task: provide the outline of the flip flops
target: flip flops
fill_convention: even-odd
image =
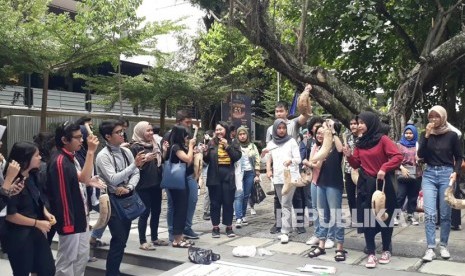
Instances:
[[[154,241],[152,241],[152,244],[155,246],[168,246],[169,244],[169,243],[163,240],[158,239]]]
[[[173,241],[172,243],[172,247],[177,248],[188,248],[192,246],[192,244],[186,241],[182,241],[178,243],[177,243]]]
[[[147,251],[153,251],[157,249],[150,243],[146,243],[148,242],[144,243],[141,245],[140,245],[139,249]]]

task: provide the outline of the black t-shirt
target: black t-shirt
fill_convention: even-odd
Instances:
[[[333,187],[342,190],[344,185],[343,180],[343,172],[342,167],[343,153],[338,151],[334,146],[330,153],[322,165],[317,183],[319,186],[328,187]]]
[[[425,138],[424,132],[421,136],[420,143],[418,151],[418,155],[420,158],[424,158],[425,163],[432,166],[448,166],[453,167],[455,172],[460,173],[460,169],[462,161],[462,153],[461,149],[460,140],[457,134],[453,131],[450,131],[443,134],[437,135],[430,135],[429,138]]]
[[[176,152],[180,150],[184,151],[187,155],[188,151],[188,150],[183,148],[179,145],[178,144],[174,144],[173,146],[168,149],[167,156],[167,160],[171,158],[171,162],[174,163],[178,163],[180,162],[185,163],[177,157]],[[193,163],[192,163],[186,167],[186,176],[189,176],[194,173]],[[172,157],[171,154],[171,153],[173,153]]]

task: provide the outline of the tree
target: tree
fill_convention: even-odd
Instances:
[[[49,11],[47,6],[50,1],[46,0],[31,1],[27,0],[0,0],[0,19],[5,19],[6,24],[1,25],[0,35],[1,55],[8,58],[11,64],[22,71],[41,73],[43,78],[43,91],[41,117],[41,131],[45,131],[46,125],[47,97],[48,93],[48,81],[50,75],[75,69],[84,66],[110,61],[116,64],[121,54],[128,56],[144,52],[150,51],[156,43],[155,35],[169,32],[175,28],[171,22],[162,22],[158,24],[144,23],[144,18],[136,16],[136,10],[141,4],[143,0],[85,0],[78,3],[77,14],[64,13],[56,14]]]
[[[384,90],[387,96],[393,96],[388,114],[394,134],[399,135],[403,125],[411,116],[414,109],[418,110],[418,104],[423,98],[423,104],[449,103],[449,114],[455,113],[456,96],[463,92],[464,80],[465,32],[460,29],[460,8],[463,1],[403,1],[357,0],[349,2],[333,0],[311,2],[307,28],[308,57],[305,61],[299,60],[295,50],[297,35],[288,29],[297,29],[303,2],[290,0],[262,0],[252,1],[234,0],[226,1],[204,0],[191,1],[212,12],[220,19],[227,15],[231,24],[253,43],[262,47],[267,54],[266,64],[280,72],[300,88],[306,83],[313,84],[312,96],[327,111],[347,125],[351,116],[363,110],[374,110],[368,104],[366,97],[372,97],[376,88]],[[436,93],[435,99],[427,98]]]

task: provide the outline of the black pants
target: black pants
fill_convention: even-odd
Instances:
[[[136,191],[145,205],[146,209],[144,213],[139,217],[138,224],[138,229],[140,245],[147,242],[146,235],[147,221],[150,214],[151,241],[156,241],[158,238],[158,232],[159,220],[161,211],[162,197],[162,189],[158,186],[142,189]]]
[[[416,211],[417,200],[421,185],[421,182],[417,179],[412,179],[398,178],[397,202],[397,207],[402,208],[407,197],[407,202],[406,208],[408,214],[412,214]]]
[[[112,237],[111,238],[109,251],[107,256],[106,269],[106,276],[116,276],[120,275],[119,267],[121,263],[131,227],[131,220],[123,220],[118,217],[115,213],[112,213],[111,217],[108,223],[108,225]]]
[[[375,237],[378,232],[381,232],[382,242],[382,250],[385,251],[391,251],[392,249],[391,244],[392,240],[393,228],[391,227],[374,227],[370,228],[366,228],[364,231],[364,235],[366,244],[366,249],[368,254],[375,254],[376,245],[375,244]]]
[[[349,173],[344,173],[345,181],[345,188],[347,196],[348,204],[350,212],[352,219],[352,221],[356,221],[356,218],[352,217],[353,211],[355,209],[356,209],[356,184],[352,181],[351,174]]]
[[[295,190],[293,197],[292,202],[296,216],[296,220],[298,228],[299,227],[303,227],[304,217],[304,211],[305,205],[306,199],[305,201],[304,187],[297,187]]]
[[[14,276],[29,276],[31,272],[35,272],[39,276],[53,276],[55,273],[55,265],[52,253],[47,239],[39,229],[33,228],[24,242],[8,245],[8,257]]]
[[[182,190],[178,189],[169,189],[170,196],[173,204],[173,235],[182,235],[186,224],[188,201],[189,189],[186,184],[186,188]]]
[[[212,224],[214,226],[218,226],[220,223],[221,211],[222,209],[222,223],[227,226],[231,226],[233,218],[233,212],[234,210],[233,205],[235,197],[235,185],[234,188],[230,188],[230,179],[231,175],[229,166],[219,166],[218,168],[219,178],[221,182],[214,186],[208,186],[208,190],[210,199],[210,212]]]

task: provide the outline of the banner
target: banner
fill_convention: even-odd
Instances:
[[[231,93],[226,100],[222,104],[222,120],[228,122],[233,125],[237,128],[241,126],[246,126],[250,132],[251,128],[251,99],[249,96],[239,93]]]

